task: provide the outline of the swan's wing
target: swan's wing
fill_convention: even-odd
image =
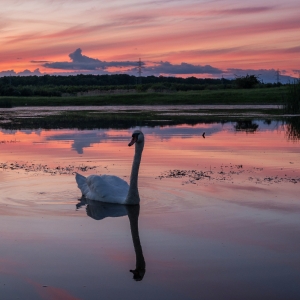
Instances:
[[[78,173],[77,172],[75,178],[79,189],[81,190],[82,194],[82,195],[87,196],[85,195],[89,192],[89,188],[87,184],[87,179],[86,177],[81,175]]]
[[[89,191],[86,196],[88,199],[95,200],[99,200],[104,202],[117,203],[123,204],[125,200],[128,193],[129,187],[128,183],[122,179],[116,176],[106,175],[98,176],[100,175],[89,175],[86,180]]]

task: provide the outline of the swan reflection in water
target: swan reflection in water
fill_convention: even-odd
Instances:
[[[143,254],[139,236],[138,222],[140,207],[140,205],[128,205],[116,204],[101,202],[93,200],[86,199],[85,197],[82,197],[76,207],[78,209],[81,207],[86,205],[86,212],[88,216],[96,220],[101,220],[107,217],[120,217],[128,215],[133,243],[136,257],[136,266],[135,270],[130,270],[133,274],[133,279],[137,281],[141,281],[145,274],[146,270],[145,268],[146,266]]]

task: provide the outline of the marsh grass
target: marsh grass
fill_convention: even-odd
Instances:
[[[294,118],[289,118],[286,122],[286,135],[288,140],[295,142],[300,140],[300,118],[298,117],[292,117]]]
[[[283,104],[283,100],[281,95],[286,93],[286,87],[276,87],[265,89],[260,88],[254,89],[241,89],[219,90],[206,90],[168,93],[161,92],[149,93],[144,92],[131,94],[115,94],[91,96],[86,96],[78,97],[74,96],[68,97],[5,97],[6,100],[10,100],[13,107],[24,106],[72,106],[119,105],[182,105],[221,104],[225,105],[236,104]]]
[[[9,108],[13,107],[12,100],[12,99],[3,98],[1,99],[0,97],[0,108]]]
[[[288,86],[287,95],[286,93],[285,99],[284,108],[286,112],[291,113],[300,113],[300,80],[298,80]]]

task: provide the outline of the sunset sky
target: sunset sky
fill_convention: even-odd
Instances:
[[[10,75],[51,74],[99,74],[122,73],[137,75],[137,62],[140,57],[144,64],[143,75],[189,76],[204,77],[231,78],[235,75],[258,74],[264,81],[276,81],[275,71],[279,68],[283,82],[290,76],[298,78],[300,73],[300,0],[279,1],[271,0],[260,1],[254,0],[250,2],[233,0],[224,1],[220,0],[187,0],[183,1],[169,0],[129,0],[125,1],[117,0],[29,0],[25,1],[13,0],[8,1],[0,0],[1,7],[0,16],[0,76]]]

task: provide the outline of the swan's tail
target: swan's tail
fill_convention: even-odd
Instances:
[[[89,190],[89,188],[87,184],[87,178],[85,176],[81,175],[78,173],[77,172],[75,177],[78,187],[81,191],[83,196],[86,196]]]

